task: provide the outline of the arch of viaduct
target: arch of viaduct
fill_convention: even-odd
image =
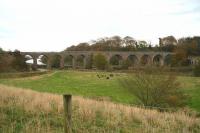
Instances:
[[[48,69],[51,69],[51,60],[53,56],[58,55],[60,58],[60,68],[64,68],[65,66],[65,57],[70,56],[72,59],[72,67],[75,68],[76,68],[77,58],[80,56],[84,57],[83,58],[83,67],[86,68],[86,65],[88,61],[91,57],[96,55],[100,53],[101,54],[105,56],[108,62],[110,62],[111,58],[115,56],[121,61],[125,60],[130,59],[138,66],[140,67],[146,65],[150,65],[159,64],[159,66],[162,66],[166,64],[165,61],[166,58],[172,55],[173,55],[173,53],[167,52],[135,52],[115,51],[65,51],[63,52],[21,52],[22,55],[27,56],[27,55],[32,57],[33,61],[33,65],[36,69],[37,67],[37,59],[41,56],[45,56],[47,59],[47,64],[46,64]],[[142,63],[142,60],[146,60],[146,63]]]

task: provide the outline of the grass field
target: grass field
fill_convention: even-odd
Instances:
[[[96,74],[109,76],[112,73],[102,72],[90,72],[70,71],[57,71],[52,74],[49,74],[32,78],[5,79],[0,79],[0,84],[5,84],[10,86],[14,86],[23,88],[27,88],[38,91],[43,92],[48,92],[61,94],[66,93],[71,93],[74,95],[78,95],[92,98],[100,100],[104,99],[105,100],[110,100],[116,102],[131,104],[135,104],[134,103],[135,100],[133,95],[129,93],[129,91],[122,88],[119,83],[118,80],[119,78],[123,78],[128,75],[127,74],[119,73],[113,73],[114,76],[107,79],[104,77],[98,78]],[[200,78],[195,77],[179,76],[178,79],[180,82],[182,87],[191,97],[189,101],[188,102],[188,106],[189,106],[200,112]]]
[[[195,113],[188,113],[187,111],[169,112],[160,112],[156,110],[139,108],[120,104],[116,104],[111,102],[105,101],[98,101],[80,97],[76,96],[73,96],[72,101],[72,129],[74,133],[131,133],[135,132],[142,133],[151,133],[149,132],[158,133],[178,133],[182,132],[187,133],[199,133],[200,129],[200,119],[196,117]],[[31,90],[5,86],[6,85],[0,85],[0,132],[3,133],[62,133],[64,125],[63,108],[62,96],[54,94],[46,93],[42,93]]]

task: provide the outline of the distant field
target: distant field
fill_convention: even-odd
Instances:
[[[69,71],[57,71],[54,73],[49,75],[49,74],[41,76],[34,78],[29,78],[7,79],[0,79],[0,83],[12,86],[20,87],[24,88],[28,88],[39,91],[44,92],[59,93],[57,94],[67,93],[71,93],[74,95],[78,95],[92,98],[102,100],[100,99],[110,100],[116,102],[118,102],[130,104],[134,104],[134,96],[130,94],[127,90],[124,89],[119,85],[118,80],[119,78],[123,78],[128,75],[126,74],[113,73],[113,77],[108,76],[112,73],[106,72],[91,72]],[[187,102],[190,107],[195,109],[200,112],[200,78],[194,77],[179,76],[178,78],[181,83],[181,84],[184,89],[191,97],[191,99]],[[106,79],[106,77],[102,77],[100,78],[96,75],[106,75],[110,79]]]

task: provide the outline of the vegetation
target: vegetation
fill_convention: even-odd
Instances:
[[[100,38],[101,39],[91,41],[92,45],[89,45],[89,43],[81,43],[77,45],[78,46],[72,45],[72,46],[67,48],[66,50],[71,51],[159,51],[174,52],[179,49],[185,50],[184,51],[185,53],[189,55],[200,55],[199,50],[200,52],[200,37],[191,37],[181,38],[177,40],[172,36],[169,36],[164,38],[167,43],[164,45],[161,40],[162,40],[160,37],[160,46],[157,45],[153,46],[152,45],[149,41],[149,43],[143,40],[140,40],[138,41],[133,38],[129,36],[122,38],[119,36],[114,36],[110,37]]]
[[[60,71],[49,75],[43,75],[36,78],[10,79],[0,79],[0,83],[12,86],[27,88],[43,92],[48,92],[61,94],[64,93],[72,93],[73,95],[77,95],[92,98],[98,100],[105,100],[123,103],[130,104],[137,104],[136,98],[128,89],[124,89],[120,84],[118,80],[126,78],[130,75],[128,74],[120,73],[98,72],[89,72],[67,71]],[[187,106],[196,110],[200,112],[200,87],[199,85],[200,79],[196,77],[178,76],[177,79],[179,83],[180,81],[180,86],[183,91],[191,97],[187,101]]]
[[[169,75],[170,76],[161,74],[158,75],[152,72],[150,73],[139,72],[134,75],[132,75],[127,78],[122,79],[121,82],[124,87],[125,88],[129,89],[132,94],[136,97],[139,103],[145,106],[151,107],[166,108],[172,107],[173,108],[181,107],[185,105],[187,98],[183,91],[180,87],[180,83],[177,81],[175,76]]]
[[[160,37],[160,43],[158,47],[158,45],[152,46],[150,42],[148,44],[147,42],[142,40],[138,41],[137,41],[133,38],[129,36],[122,38],[119,36],[115,36],[111,37],[108,37],[99,39],[95,41],[92,41],[92,46],[87,43],[81,43],[76,46],[72,46],[67,48],[66,51],[158,51],[171,52],[175,53],[167,63],[169,66],[176,67],[185,66],[189,66],[191,62],[188,58],[190,56],[199,56],[200,54],[200,37],[191,37],[181,38],[177,40],[172,36],[169,36],[162,39]],[[117,57],[113,57],[112,61],[111,59],[111,64],[119,64],[117,60],[119,59]]]
[[[93,61],[95,67],[96,65],[97,69],[104,70],[105,70],[107,65],[108,65],[108,63],[105,56],[101,54],[97,54],[96,56],[95,54]]]
[[[73,132],[147,132],[151,131],[160,132],[180,132],[184,131],[191,132],[199,132],[200,130],[198,115],[200,111],[200,92],[199,79],[194,77],[178,77],[177,80],[172,76],[149,74],[129,74],[119,73],[97,72],[87,72],[62,71],[51,74],[28,78],[23,77],[41,75],[49,72],[33,73],[6,73],[0,74],[0,83],[6,85],[32,89],[43,92],[48,92],[61,94],[66,93],[72,93],[75,97],[73,104]],[[40,94],[35,92],[28,93],[24,90],[14,91],[13,92],[2,88],[9,88],[4,86],[0,85],[0,118],[0,132],[55,132],[63,132],[63,116],[62,101],[57,95],[49,94],[45,98],[44,94]],[[199,55],[199,41],[187,39],[179,40],[177,46],[170,47],[170,45],[159,47],[157,46],[153,47],[145,41],[136,41],[128,37],[122,39],[117,36],[97,41],[91,46],[84,43],[69,48],[66,50],[92,50],[99,51],[103,50],[118,51],[159,51],[165,47],[169,51],[173,49],[175,55],[167,58],[167,64],[175,67],[186,66],[190,64],[188,57],[192,55]],[[28,71],[25,58],[21,55],[19,51],[11,52],[5,52],[0,48],[0,72],[11,72]],[[80,68],[86,65],[87,68],[91,68],[94,64],[98,69],[103,70],[109,68],[107,59],[103,55],[99,54],[95,56],[91,55],[89,63],[85,65],[85,59],[83,55],[77,56],[76,61],[76,65]],[[120,56],[116,55],[109,62],[117,68],[128,69],[129,66],[137,65],[138,61],[132,57],[126,60],[122,60]],[[113,102],[136,106],[139,102],[146,107],[149,106],[158,109],[166,108],[187,107],[181,108],[182,112],[170,113],[162,113],[155,110],[147,110],[118,104],[110,103]],[[51,68],[60,68],[60,61],[61,59],[59,55],[55,55],[51,60]],[[195,76],[199,76],[199,63],[194,69]],[[145,65],[148,63],[148,57],[143,57],[140,62]],[[72,65],[73,63],[72,56],[64,59]],[[96,101],[81,98],[76,95],[87,97]],[[42,56],[41,60],[47,63],[47,58]],[[119,80],[125,82],[123,87],[119,82]],[[183,95],[187,93],[190,99]]]
[[[112,57],[111,56],[110,63],[111,65],[115,65],[118,66],[116,65],[121,65],[122,58],[120,57],[122,56],[117,55]]]
[[[199,77],[200,75],[200,60],[198,60],[198,62],[195,66],[193,70],[194,76],[195,76]]]
[[[80,97],[73,96],[72,100],[72,122],[73,120],[72,128],[73,132],[79,133],[86,132],[95,132],[99,133],[104,132],[124,132],[128,133],[137,132],[141,132],[145,133],[152,132],[158,133],[163,132],[163,133],[188,132],[192,132],[196,133],[200,131],[200,119],[195,117],[195,113],[189,115],[186,110],[178,112],[172,113],[162,113],[155,110],[150,110],[111,103],[111,102],[100,101],[96,101],[87,99]],[[64,119],[63,114],[63,109],[62,96],[53,94],[43,93],[39,93],[34,91],[28,90],[23,90],[19,88],[9,87],[0,85],[0,126],[0,132],[4,132],[8,133],[15,132],[35,132],[39,133],[48,132],[57,132],[55,133],[63,132],[63,123]]]
[[[60,58],[62,58],[58,55],[54,55],[51,60],[51,67],[54,68],[60,68]]]
[[[46,56],[42,55],[40,58],[40,61],[45,64],[49,63],[48,62],[48,60]]]
[[[191,63],[188,57],[191,56],[199,56],[200,54],[200,37],[193,37],[181,38],[177,40],[172,36],[166,37],[164,38],[167,43],[165,45],[161,43],[160,42],[160,46],[156,45],[157,46],[152,46],[150,42],[142,41],[144,40],[137,41],[133,38],[129,36],[122,38],[119,36],[112,36],[114,37],[110,37],[102,38],[98,40],[92,42],[92,46],[87,43],[81,43],[76,46],[72,46],[66,49],[66,51],[122,51],[154,51],[175,52],[174,56],[168,56],[168,58],[166,58],[166,62],[168,66],[176,67],[180,67],[184,66],[188,67]],[[0,50],[0,72],[15,71],[27,71],[28,67],[25,62],[25,57],[22,56],[19,51],[9,52],[4,52],[1,48]],[[109,60],[110,64],[116,66],[112,68],[120,68],[127,69],[133,61],[127,60],[129,61],[123,61],[120,56],[116,55],[116,56],[112,57],[110,61]],[[89,64],[84,64],[84,59],[83,55],[79,55],[76,60],[76,64],[77,68],[83,68],[83,66],[87,68],[88,69],[92,68],[92,65],[98,65],[93,63],[92,59],[94,58],[92,57],[88,60]],[[54,55],[52,59],[51,60],[51,67],[54,68],[60,68],[60,63],[61,57],[58,55]],[[72,62],[72,57],[69,56],[64,59],[68,64],[69,67],[72,66],[73,60]],[[41,59],[43,63],[47,64],[47,59],[44,55]],[[144,66],[147,59],[144,58],[141,62]],[[101,67],[97,69],[106,69]],[[95,61],[96,64],[98,61]],[[34,66],[33,69],[34,71]]]
[[[190,61],[188,59],[189,56],[199,56],[200,54],[200,37],[196,37],[190,38],[192,37],[188,37],[186,38],[180,38],[178,41],[177,46],[174,46],[173,51],[170,51],[175,53],[175,57],[174,55],[172,62],[172,66],[188,66],[190,65]]]
[[[72,46],[67,48],[66,50],[69,51],[134,51],[138,50],[143,51],[153,50],[157,50],[157,47],[153,48],[152,49],[151,43],[147,43],[147,42],[142,40],[137,42],[135,39],[129,36],[122,38],[119,36],[111,36],[113,37],[100,38],[102,39],[94,40],[92,41],[92,45],[88,45],[90,44],[85,42],[83,43],[81,43],[76,46],[72,45]]]
[[[186,55],[200,55],[200,37],[185,37],[187,38],[182,38],[178,40],[178,45],[176,49],[181,49],[185,51]]]
[[[131,103],[134,101],[134,97],[130,94],[129,94],[128,90],[123,90],[125,89],[121,88],[118,82],[118,78],[123,77],[124,77],[123,74],[112,74],[115,76],[111,77],[109,75],[111,74],[110,73],[102,72],[89,72],[69,71],[58,71],[50,75],[43,75],[35,79],[29,78],[21,80],[20,78],[14,79],[0,79],[0,83],[18,87],[27,88],[43,92],[60,93],[58,94],[67,93],[71,93],[74,95],[79,95],[92,98],[99,100],[103,99],[115,101],[116,102]],[[110,78],[108,79],[107,80],[108,75]]]
[[[28,67],[25,61],[26,61],[25,57],[23,57],[20,53],[20,51],[16,50],[13,52],[4,52],[1,48],[0,53],[0,72],[6,72],[21,71],[28,71]]]
[[[84,56],[83,55],[79,55],[76,60],[76,66],[82,68],[84,65]]]
[[[64,60],[64,61],[67,65],[72,66],[73,64],[73,57],[71,56],[66,56]]]
[[[36,72],[22,72],[8,73],[0,73],[0,79],[13,78],[21,78],[35,76],[39,76],[45,74],[51,73],[51,71],[40,71]]]

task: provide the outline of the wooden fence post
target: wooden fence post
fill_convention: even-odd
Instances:
[[[63,99],[64,111],[64,132],[67,133],[72,133],[72,126],[71,128],[72,124],[72,117],[71,119],[72,115],[72,95],[68,94],[64,94],[66,95],[63,95]]]

